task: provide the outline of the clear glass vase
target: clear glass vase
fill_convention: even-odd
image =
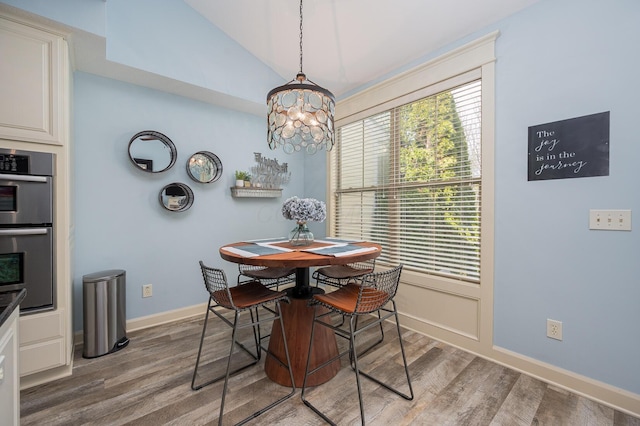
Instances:
[[[314,241],[314,236],[307,226],[306,221],[298,221],[296,226],[289,234],[289,241],[291,245],[296,246],[304,246],[311,245]]]

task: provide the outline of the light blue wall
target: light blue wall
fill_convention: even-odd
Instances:
[[[640,152],[637,97],[640,87],[637,71],[640,66],[640,2],[633,0],[600,1],[596,0],[546,0],[501,23],[496,49],[496,169],[494,322],[495,345],[640,394],[640,308],[640,237],[640,193],[637,189]],[[610,110],[610,176],[527,182],[527,127],[531,126]],[[632,232],[589,231],[588,226],[588,209],[632,209],[634,216]],[[546,318],[563,321],[563,342],[546,338]]]
[[[294,154],[290,162],[299,161],[303,162],[304,168],[305,184],[303,196],[313,198],[327,202],[326,181],[326,169],[327,155],[326,151],[322,150],[312,155],[306,155],[302,152]],[[319,223],[313,222],[308,223],[309,228],[313,233],[316,238],[326,236],[327,221]]]
[[[285,80],[187,5],[181,0],[108,0],[107,5],[107,58],[112,61],[165,76],[176,80],[193,84],[261,104],[266,104],[266,94],[273,87],[284,84]]]
[[[127,273],[127,319],[136,318],[206,302],[206,297],[198,265],[199,259],[223,269],[233,283],[237,276],[237,265],[221,260],[217,250],[226,243],[242,240],[286,235],[293,225],[280,214],[281,204],[287,196],[304,195],[303,162],[280,151],[269,151],[264,118],[232,111],[176,96],[76,71],[74,75],[75,237],[74,276],[74,329],[82,328],[82,275],[109,269],[124,269]],[[253,152],[288,163],[292,174],[292,181],[284,187],[282,198],[233,199],[229,188],[234,185],[234,170],[247,170],[255,164]],[[130,138],[141,130],[156,130],[168,136],[177,147],[178,157],[175,166],[167,172],[151,174],[138,170],[129,160],[127,148]],[[188,157],[199,150],[208,150],[217,155],[223,163],[223,176],[211,185],[190,181],[185,168]],[[184,182],[194,190],[195,202],[189,210],[179,213],[166,211],[158,202],[158,193],[167,183]],[[153,297],[141,299],[141,285],[153,283]]]

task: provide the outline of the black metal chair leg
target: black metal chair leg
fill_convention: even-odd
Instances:
[[[400,396],[407,400],[413,400],[414,395],[410,378],[408,368],[404,347],[401,334],[395,301],[392,301],[393,305],[393,313],[395,317],[396,325],[403,363],[408,386],[409,390],[409,394],[405,394],[376,378],[367,373],[360,371],[359,373],[378,384]]]
[[[285,349],[285,353],[287,362],[287,366],[289,371],[290,379],[292,386],[292,393],[288,396],[292,396],[296,390],[291,361],[286,337],[283,341]],[[284,323],[282,319],[282,313],[280,303],[277,304],[278,316],[279,316],[282,336],[286,336],[285,333]]]
[[[410,395],[406,396],[401,394],[400,395],[409,400],[413,400],[414,396],[411,380],[409,374],[408,368],[404,346],[401,334],[401,328],[400,330],[399,320],[396,307],[395,305],[395,301],[392,301],[394,306],[395,317],[396,327],[400,344],[404,367]]]
[[[209,299],[203,326],[197,357],[193,375],[191,385],[192,390],[199,390],[202,386],[195,387],[195,382],[202,351],[203,343],[207,326],[211,304],[211,299]]]
[[[235,425],[238,426],[244,424],[249,421],[257,417],[272,408],[291,397],[295,394],[296,390],[294,378],[292,369],[291,364],[290,356],[286,339],[283,339],[285,350],[285,354],[287,363],[286,366],[288,369],[292,386],[291,392],[258,411],[249,416]],[[277,304],[278,317],[280,321],[282,335],[285,336],[285,332],[281,314],[280,306],[281,305]],[[267,355],[275,358],[281,365],[285,366],[285,364],[271,353],[267,350]]]
[[[239,312],[235,312],[231,342],[226,371],[225,378],[221,400],[221,404],[220,408],[218,425],[222,426],[225,400],[228,387],[228,383],[230,375],[230,369],[233,351],[236,339],[237,325],[239,316]]]
[[[308,356],[306,364],[305,371],[301,393],[301,399],[303,403],[318,415],[329,424],[333,426],[337,425],[323,413],[307,400],[305,398],[306,385],[308,376],[309,376],[310,356]],[[316,324],[317,308],[314,308],[314,314],[309,345],[309,353],[310,355],[313,345]],[[333,359],[324,364],[326,365],[334,360]],[[321,368],[323,367],[321,366],[314,370],[316,371]],[[338,358],[341,356],[339,354]]]
[[[357,318],[351,317],[349,322],[350,330],[350,350],[351,348],[350,357],[353,362],[356,379],[361,421],[362,426],[365,426],[365,421],[364,406],[362,398],[362,394],[360,378],[360,372],[358,366],[357,355],[355,347],[355,333],[354,335],[356,325],[353,323],[357,323]]]
[[[378,340],[372,344],[367,348],[360,353],[360,356],[363,356],[379,344],[384,341],[384,333],[383,326],[381,318],[381,314],[379,310],[377,312],[378,318],[378,322],[381,334],[379,340]],[[358,330],[358,323],[359,317],[356,317],[356,334]],[[351,355],[350,356],[350,364],[352,368],[354,368]],[[343,315],[342,323],[340,326],[344,323],[344,317]],[[354,343],[355,345],[355,340]]]
[[[246,282],[231,288],[228,284],[224,271],[218,268],[212,268],[199,261],[207,291],[210,295],[191,385],[194,391],[224,378],[223,388],[220,402],[218,424],[222,425],[226,400],[230,378],[238,372],[257,363],[260,359],[263,350],[288,369],[292,385],[291,392],[259,410],[236,424],[241,425],[260,415],[295,394],[295,386],[290,356],[287,343],[280,305],[281,301],[288,301],[287,293],[274,291],[257,281]],[[224,323],[232,328],[232,333],[225,373],[201,385],[195,385],[210,313],[214,314]],[[261,323],[271,322],[275,320],[280,320],[286,358],[286,364],[267,348],[262,343],[269,335],[261,336]],[[231,365],[236,345],[252,357],[252,362],[232,370]],[[239,329],[252,328],[255,350],[255,354],[239,341]],[[234,317],[232,322],[220,312],[216,308],[234,311]],[[240,323],[240,316],[243,311],[248,311],[251,319],[249,323]],[[265,315],[264,319],[260,317],[259,307],[273,315]],[[274,309],[268,306],[274,304]]]
[[[306,387],[307,380],[309,373],[310,360],[311,356],[307,356],[307,360],[305,368],[305,373],[301,390],[301,398],[304,403],[308,406],[308,405],[304,398]],[[317,310],[318,309],[314,308],[314,314],[312,322],[312,326],[310,335],[309,348],[307,353],[310,354],[312,350],[313,343],[315,331],[316,317]]]
[[[258,308],[256,306],[255,311],[255,320],[254,317],[254,310],[250,310],[250,314],[252,323],[254,324],[252,328],[253,328],[254,339],[256,347],[256,355],[258,360],[261,359],[261,348],[260,344],[262,339],[261,334],[259,316]]]
[[[332,293],[331,296],[322,294],[314,295],[312,301],[315,306],[309,353],[311,353],[313,345],[313,337],[316,325],[321,325],[332,329],[335,334],[349,340],[348,349],[340,353],[330,360],[309,370],[311,360],[307,360],[301,397],[305,405],[330,424],[334,424],[329,418],[306,399],[306,391],[307,377],[336,359],[348,354],[351,366],[355,374],[360,414],[362,426],[366,424],[361,376],[367,378],[407,400],[412,400],[414,396],[400,327],[396,304],[393,299],[398,287],[402,266],[401,264],[390,270],[366,275],[356,283],[350,283]],[[408,387],[408,394],[360,370],[359,358],[368,352],[374,347],[384,340],[384,333],[383,322],[392,317],[395,319],[403,365]],[[356,343],[356,337],[376,327],[380,328],[380,339],[363,350],[358,350]],[[349,316],[349,324],[348,331],[344,328],[322,321],[325,316],[335,313],[342,315],[344,321]],[[359,316],[377,313],[377,317],[363,325],[359,325]],[[330,310],[324,314],[318,314],[318,306],[322,306]]]
[[[195,384],[201,356],[202,348],[210,312],[215,312],[211,306],[211,302],[210,300],[205,319],[199,349],[191,385],[192,390],[198,390],[220,380],[226,376],[224,374],[220,375],[204,383],[197,385]],[[230,375],[233,375],[256,364],[260,358],[259,345],[256,346],[256,354],[254,354],[241,343],[236,341],[234,345],[237,345],[249,355],[252,359],[252,361],[245,365],[243,365],[232,371]],[[228,322],[227,319],[216,313],[219,318]]]

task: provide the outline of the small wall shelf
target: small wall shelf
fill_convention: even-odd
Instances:
[[[276,198],[281,197],[282,193],[282,189],[271,189],[251,187],[231,187],[231,193],[233,198]]]

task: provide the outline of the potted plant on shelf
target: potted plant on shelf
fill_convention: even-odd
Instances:
[[[250,176],[247,172],[243,171],[240,171],[236,170],[235,175],[236,183],[236,187],[239,187],[250,186]]]

